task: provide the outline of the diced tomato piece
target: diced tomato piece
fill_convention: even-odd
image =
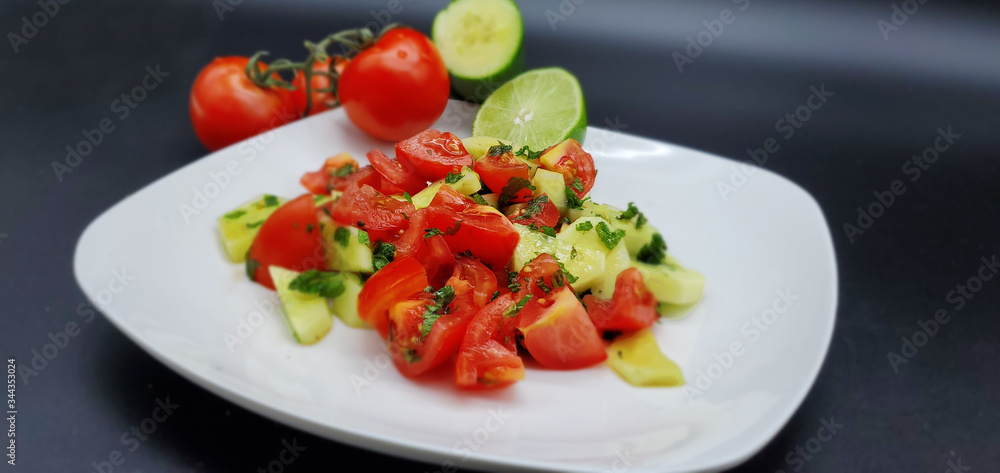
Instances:
[[[488,154],[476,161],[473,167],[475,172],[478,173],[484,184],[494,193],[500,193],[512,178],[520,178],[530,181],[530,166],[525,162],[515,157],[510,151],[497,154]],[[510,201],[511,203],[526,202],[532,198],[532,191],[526,188],[517,192]]]
[[[449,248],[447,244],[442,236],[437,235],[426,238],[421,238],[422,242],[417,243],[416,257],[426,269],[430,283],[433,287],[442,287],[451,276],[456,262],[456,258]]]
[[[389,339],[389,351],[395,365],[405,377],[416,377],[432,369],[452,357],[459,349],[469,323],[479,310],[472,302],[471,294],[456,295],[454,299],[430,326],[430,330],[425,332],[424,328],[430,307],[434,302],[430,293],[423,293],[410,300],[397,303],[391,310],[390,318],[392,327]]]
[[[617,276],[614,293],[611,299],[600,299],[592,295],[587,295],[583,297],[590,318],[597,330],[632,331],[648,328],[658,320],[657,303],[655,298],[645,285],[641,272],[636,268],[628,268]]]
[[[341,153],[326,160],[321,170],[305,173],[299,181],[310,192],[314,194],[328,194],[333,190],[344,191],[350,181],[350,175],[359,170],[359,165],[348,153]],[[352,166],[346,169],[345,166]]]
[[[428,206],[428,228],[437,228],[444,233],[444,238],[453,252],[461,253],[467,251],[493,269],[505,267],[511,258],[519,240],[519,235],[506,216],[489,206],[475,205],[459,212],[445,207]]]
[[[515,303],[514,297],[509,294],[498,298],[481,309],[471,321],[464,337],[456,362],[456,384],[462,389],[493,389],[508,386],[524,378],[524,363],[517,354],[513,331],[509,330],[507,334],[502,333],[502,324],[505,314]]]
[[[554,369],[575,369],[587,367],[604,361],[607,356],[602,340],[587,314],[586,310],[569,287],[564,287],[554,291],[545,298],[531,298],[517,316],[517,327],[523,336],[523,345],[537,362],[546,367]]]
[[[360,318],[376,329],[383,338],[388,338],[390,324],[388,311],[401,301],[407,300],[416,294],[422,293],[428,285],[428,281],[425,269],[415,258],[408,258],[398,258],[373,274],[363,286],[358,298],[358,308]]]
[[[555,291],[565,286],[569,286],[569,282],[566,278],[564,272],[555,258],[547,253],[543,253],[527,264],[518,272],[516,279],[517,284],[515,293],[518,298],[529,294],[538,299],[547,297]]]
[[[343,224],[358,226],[369,233],[370,238],[374,241],[395,239],[409,226],[408,215],[415,211],[415,207],[408,202],[399,200],[379,192],[369,185],[350,185],[337,202],[333,203],[330,208],[331,218]]]
[[[458,280],[467,282],[473,292],[473,300],[477,307],[482,307],[489,303],[498,288],[497,280],[494,274],[487,266],[474,257],[460,256],[455,261],[455,265],[449,285]]]
[[[431,202],[430,206],[446,207],[458,211],[464,210],[476,205],[478,205],[468,197],[463,195],[450,186],[441,186],[440,190],[437,192]]]
[[[470,166],[474,163],[472,157],[467,151],[459,138],[453,134],[432,129],[428,129],[408,139],[398,142],[395,147],[397,160],[409,169],[414,169],[416,174],[422,178],[431,181],[443,179],[450,173],[459,173],[464,166]]]
[[[272,213],[261,225],[249,249],[246,262],[247,272],[251,279],[268,288],[275,289],[268,267],[272,265],[298,271],[326,268],[326,259],[322,245],[316,209],[312,195],[306,194],[284,204]]]
[[[540,158],[540,165],[545,169],[562,174],[566,185],[574,191],[582,199],[592,188],[596,179],[596,170],[592,156],[581,148],[580,143],[573,139],[568,139],[544,151]],[[575,181],[579,179],[579,184]]]
[[[560,217],[558,208],[551,202],[546,194],[541,194],[525,204],[516,204],[512,206],[513,210],[509,215],[510,220],[515,223],[527,226],[534,224],[538,226],[554,227],[558,224]]]
[[[367,153],[367,157],[376,171],[385,179],[402,190],[411,194],[415,194],[427,186],[427,181],[415,174],[412,169],[405,169],[399,161],[394,159],[389,159],[381,150],[375,149]]]

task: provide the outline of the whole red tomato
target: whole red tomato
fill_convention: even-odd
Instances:
[[[311,81],[312,93],[312,105],[308,115],[314,115],[320,112],[334,108],[337,104],[336,97],[333,92],[317,92],[317,89],[328,88],[332,83],[328,76],[320,74],[314,74]],[[299,114],[305,116],[307,102],[305,86],[305,74],[301,71],[297,71],[291,84],[296,88],[291,93],[291,97]],[[324,61],[317,61],[314,65],[313,70],[319,72],[329,71],[330,62],[334,58],[328,58]],[[335,64],[335,71],[341,74],[348,63],[345,59],[338,57]]]
[[[422,34],[409,28],[395,28],[385,33],[376,43],[353,58],[340,76],[338,87],[339,99],[351,121],[364,131],[376,138],[388,141],[399,141],[410,137],[430,127],[442,114],[447,104],[450,86],[448,72],[440,55],[430,40]]]
[[[232,56],[215,59],[201,71],[195,80],[190,95],[189,110],[196,134],[205,147],[213,151],[298,119],[298,114],[287,90],[279,88],[263,88],[256,85],[247,78],[245,73],[248,57]],[[261,71],[267,66],[262,63],[257,63]]]

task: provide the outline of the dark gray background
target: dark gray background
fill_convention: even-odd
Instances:
[[[835,338],[817,383],[794,418],[762,452],[736,471],[796,471],[789,454],[815,437],[823,419],[833,418],[845,427],[805,463],[804,471],[945,471],[959,462],[975,471],[992,471],[1000,460],[1000,383],[996,375],[1000,282],[989,282],[957,313],[945,297],[998,251],[1000,84],[1000,15],[994,6],[929,0],[885,41],[876,23],[891,16],[893,0],[866,2],[781,2],[756,0],[681,74],[670,57],[732,1],[696,2],[585,1],[553,30],[544,12],[560,8],[557,0],[523,2],[529,67],[560,65],[577,74],[584,88],[592,125],[617,116],[629,131],[738,159],[770,137],[779,137],[775,121],[804,103],[811,87],[823,85],[835,94],[764,166],[800,184],[818,199],[831,226],[838,256],[841,290]],[[4,109],[0,134],[0,312],[0,357],[15,356],[23,364],[69,321],[80,321],[76,308],[85,300],[70,272],[74,244],[87,223],[118,200],[206,153],[190,129],[186,97],[195,74],[215,55],[250,54],[259,48],[298,58],[300,40],[372,21],[371,11],[385,9],[388,1],[342,2],[245,0],[220,21],[210,1],[71,1],[15,54],[7,41],[0,45],[0,95]],[[439,469],[332,443],[272,422],[215,397],[159,364],[97,315],[40,374],[19,385],[19,471],[94,471],[90,462],[106,460],[124,432],[151,414],[158,397],[182,406],[115,471],[255,471],[277,458],[285,438],[308,448],[286,471],[335,470],[347,458],[376,470],[431,472]],[[64,148],[108,116],[117,128],[60,183],[50,164],[65,157]],[[905,179],[908,191],[851,244],[842,228],[895,179]],[[896,374],[886,357],[941,307],[954,317]],[[109,109],[113,100],[143,79],[145,67],[159,64],[170,76],[123,121]],[[903,163],[932,144],[939,127],[950,127],[962,137],[912,184],[902,170]],[[401,0],[405,11],[393,18],[428,32],[434,12],[446,2]],[[34,2],[5,1],[0,8],[0,32],[19,31],[21,17],[40,10]]]

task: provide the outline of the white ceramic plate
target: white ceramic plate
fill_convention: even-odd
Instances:
[[[818,205],[801,187],[760,168],[724,200],[717,182],[729,183],[738,163],[677,146],[590,127],[584,146],[593,154],[600,174],[592,199],[622,206],[633,200],[663,234],[676,258],[707,275],[707,291],[703,303],[685,319],[664,321],[654,329],[663,351],[682,367],[692,389],[634,388],[603,366],[565,372],[528,369],[525,380],[502,392],[470,393],[455,390],[446,374],[421,382],[406,380],[390,365],[376,333],[352,329],[338,322],[324,340],[312,347],[296,345],[273,306],[274,294],[246,280],[243,266],[228,263],[218,241],[215,218],[265,191],[291,198],[304,192],[297,182],[303,172],[317,169],[325,157],[345,151],[361,158],[373,146],[391,152],[392,144],[373,141],[351,125],[341,110],[303,120],[204,157],[130,196],[95,220],[82,235],[75,254],[75,275],[84,292],[120,330],[161,362],[218,395],[275,420],[343,443],[451,467],[515,470],[674,472],[716,470],[739,464],[763,447],[795,412],[818,374],[832,336],[837,296],[837,275],[830,232]],[[473,110],[453,101],[436,127],[468,137]]]

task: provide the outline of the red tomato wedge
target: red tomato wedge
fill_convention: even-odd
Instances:
[[[513,342],[513,333],[502,334],[501,324],[505,314],[515,303],[514,296],[507,294],[498,298],[481,309],[471,321],[461,345],[456,363],[456,383],[458,387],[466,389],[494,389],[508,386],[524,378],[524,363],[516,353],[516,346]],[[507,343],[502,342],[505,336]]]
[[[549,254],[543,253],[528,263],[520,270],[515,279],[517,283],[515,292],[518,299],[524,295],[530,295],[537,299],[547,298],[554,291],[569,285],[564,273],[555,258]]]
[[[326,160],[321,170],[305,173],[299,181],[310,192],[314,194],[328,194],[333,190],[344,191],[351,181],[350,176],[360,168],[358,164],[348,153],[341,153]]]
[[[537,226],[554,227],[559,223],[560,216],[558,208],[551,202],[546,194],[542,194],[523,204],[516,204],[511,206],[512,210],[509,217],[512,222],[527,226],[529,226],[533,224]]]
[[[306,194],[284,204],[262,223],[247,254],[246,267],[248,276],[254,281],[273,290],[275,289],[268,267],[272,265],[303,272],[309,269],[326,269],[325,255],[322,246],[318,219],[312,195]]]
[[[397,143],[395,148],[397,159],[408,169],[414,169],[416,174],[422,178],[431,181],[443,179],[450,173],[459,173],[464,166],[471,166],[473,162],[472,156],[468,153],[460,139],[453,134],[432,129],[428,129],[415,136]]]
[[[333,203],[330,209],[330,214],[333,219],[343,224],[358,226],[368,232],[372,241],[390,240],[396,238],[408,227],[409,223],[407,216],[415,210],[414,206],[408,202],[399,200],[379,192],[369,185],[350,185],[337,202]]]
[[[592,188],[596,179],[596,170],[592,156],[582,149],[581,145],[576,140],[568,139],[544,151],[540,158],[540,165],[545,169],[562,174],[566,185],[574,191],[579,198],[583,198]]]
[[[390,311],[391,330],[389,340],[389,350],[394,363],[403,375],[412,378],[420,375],[434,368],[450,358],[458,351],[470,321],[479,310],[471,301],[471,294],[456,295],[453,301],[438,313],[431,315],[431,309],[434,302],[430,293],[423,293],[410,300],[397,303]],[[427,318],[440,315],[428,325]]]
[[[523,336],[523,344],[534,359],[547,368],[564,370],[584,368],[604,361],[607,356],[602,340],[587,314],[586,310],[568,286],[554,291],[545,298],[530,299],[518,315],[517,327]]]
[[[418,176],[410,169],[405,169],[399,161],[394,159],[390,159],[382,152],[376,149],[367,153],[367,156],[372,165],[379,174],[388,181],[402,190],[411,194],[415,194],[427,186],[426,180]]]
[[[586,305],[591,321],[598,330],[631,331],[640,330],[649,327],[659,319],[656,300],[652,293],[646,288],[641,272],[636,268],[630,268],[621,272],[617,277],[615,285],[615,291],[611,299],[600,299],[592,295],[583,296],[583,301]]]
[[[358,298],[358,308],[360,318],[376,329],[383,338],[388,338],[390,325],[389,312],[396,304],[424,291],[428,284],[426,272],[420,263],[414,258],[400,258],[390,263],[371,276],[363,286]]]
[[[476,258],[464,256],[459,256],[455,261],[455,267],[451,278],[451,282],[460,280],[469,284],[473,293],[473,302],[478,307],[482,307],[489,303],[494,294],[498,288],[497,280],[493,272],[484,264]]]
[[[442,287],[451,276],[457,259],[450,249],[444,238],[438,235],[427,238],[421,237],[417,245],[416,257],[424,267],[427,272],[430,285],[437,287]]]
[[[459,211],[444,207],[428,207],[428,227],[440,230],[452,251],[460,253],[467,251],[493,269],[505,267],[511,258],[519,240],[519,235],[506,216],[489,206],[474,205],[467,209]]]
[[[511,151],[499,153],[490,153],[476,161],[473,167],[475,172],[479,175],[485,185],[494,193],[500,193],[511,179],[518,178],[530,181],[530,168],[527,163],[515,157]],[[527,202],[532,198],[532,191],[526,188],[520,190],[510,199],[510,203]]]

